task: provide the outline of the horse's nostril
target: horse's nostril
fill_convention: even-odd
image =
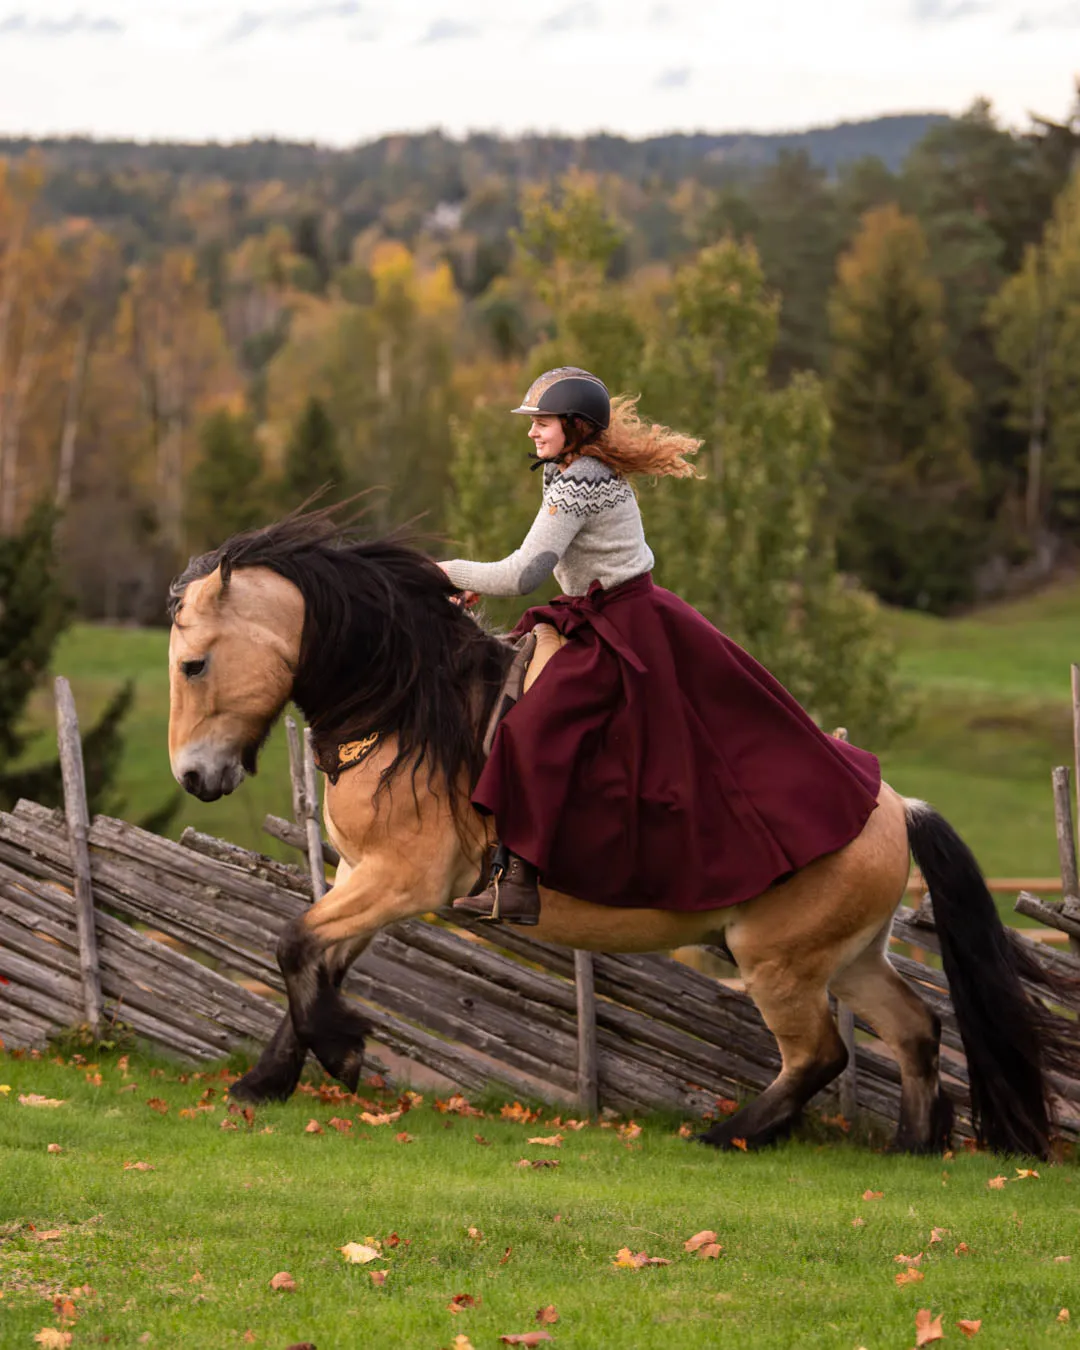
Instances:
[[[192,795],[197,795],[201,786],[201,778],[198,770],[188,770],[183,774],[182,781],[182,785],[185,791]]]

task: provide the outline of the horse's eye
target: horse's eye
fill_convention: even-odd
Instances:
[[[186,678],[191,679],[201,675],[205,670],[207,663],[206,658],[184,661],[180,663],[180,668],[181,672]]]

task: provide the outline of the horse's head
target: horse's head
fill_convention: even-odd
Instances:
[[[185,790],[204,801],[213,801],[235,790],[246,774],[255,773],[258,752],[275,719],[289,699],[298,665],[305,604],[297,586],[266,567],[227,569],[224,574],[221,567],[174,587],[173,624],[170,641],[170,703],[169,748],[172,773]]]

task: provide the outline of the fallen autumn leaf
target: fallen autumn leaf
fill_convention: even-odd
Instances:
[[[999,1175],[987,1181],[987,1188],[996,1190],[1004,1189],[1007,1181],[1007,1177]]]
[[[61,1350],[65,1347],[70,1346],[72,1342],[72,1334],[67,1331],[63,1331],[50,1327],[44,1327],[34,1335],[34,1342],[48,1350]]]
[[[913,1267],[909,1267],[903,1271],[897,1273],[895,1277],[895,1283],[899,1286],[922,1281],[925,1277],[923,1272]]]
[[[687,1253],[696,1251],[705,1244],[715,1243],[717,1239],[717,1234],[711,1230],[702,1230],[691,1237],[684,1242],[684,1249]]]
[[[304,1128],[304,1132],[310,1134],[316,1134],[320,1135],[324,1133],[323,1128],[316,1119],[312,1118]]]
[[[480,1305],[481,1300],[467,1293],[454,1294],[447,1306],[447,1310],[453,1314],[457,1314]]]
[[[981,1327],[981,1319],[959,1319],[956,1324],[957,1326],[966,1337],[970,1338],[976,1335],[979,1331]]]
[[[372,1283],[377,1286],[385,1285],[388,1271],[383,1270],[377,1270],[369,1272]]]
[[[132,1162],[128,1161],[123,1163],[123,1170],[129,1170],[143,1172],[155,1170],[154,1166],[144,1161],[136,1161]]]
[[[873,1191],[868,1189],[862,1194],[861,1199],[864,1201],[883,1200],[883,1191]]]
[[[554,1305],[548,1305],[536,1311],[535,1320],[542,1325],[550,1325],[555,1324],[559,1321],[557,1311]]]
[[[277,1272],[269,1281],[271,1289],[282,1292],[287,1293],[295,1292],[297,1286],[295,1281],[289,1272],[285,1271]]]
[[[916,1332],[916,1346],[919,1347],[944,1338],[941,1315],[932,1318],[930,1309],[918,1309],[915,1320]]]
[[[66,1100],[48,1098],[40,1094],[19,1094],[18,1101],[20,1105],[44,1108],[57,1108],[66,1104]]]
[[[543,1330],[519,1334],[500,1335],[500,1343],[511,1345],[534,1346],[555,1339],[547,1332]]]
[[[345,1259],[348,1263],[359,1264],[365,1264],[379,1257],[380,1253],[373,1247],[359,1243],[351,1242],[339,1248]]]
[[[62,1147],[54,1142],[47,1145],[47,1152],[51,1154],[59,1154],[64,1151]]]
[[[637,1269],[646,1266],[669,1265],[670,1261],[664,1258],[650,1257],[644,1252],[633,1253],[627,1246],[618,1251],[612,1265],[617,1267]]]
[[[548,1147],[561,1147],[564,1141],[562,1134],[555,1134],[557,1135],[542,1137],[531,1137],[526,1141],[532,1145],[538,1145]]]

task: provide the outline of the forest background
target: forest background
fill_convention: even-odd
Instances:
[[[368,489],[365,529],[381,534],[407,524],[433,552],[495,559],[518,544],[537,506],[522,427],[506,416],[537,372],[556,364],[586,365],[618,392],[641,394],[641,414],[702,437],[701,481],[641,485],[640,497],[660,581],[678,591],[771,667],[825,725],[852,725],[864,743],[883,748],[910,716],[881,621],[881,603],[942,614],[1040,583],[1076,555],[1080,522],[1080,96],[1065,117],[1008,129],[982,101],[961,117],[898,116],[792,136],[669,136],[649,140],[394,136],[345,152],[272,140],[232,146],[0,140],[0,772],[26,749],[17,719],[70,614],[114,624],[162,625],[167,583],[191,554],[287,511],[329,482],[334,499]],[[121,689],[98,732],[108,762],[127,697]],[[506,601],[490,609],[507,621],[521,605]]]

